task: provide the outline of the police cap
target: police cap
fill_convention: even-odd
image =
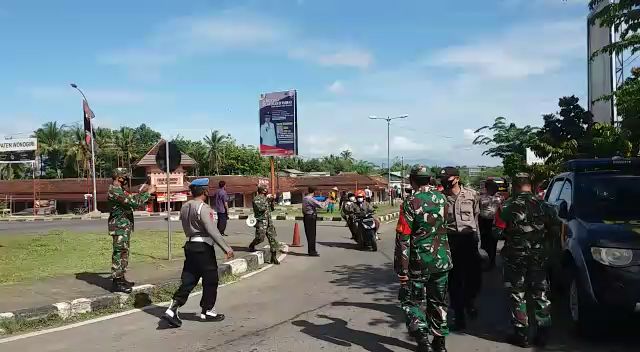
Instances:
[[[129,178],[129,174],[127,169],[125,168],[115,168],[112,172],[112,177],[114,180],[118,178]]]
[[[190,185],[190,187],[208,187],[209,185],[209,179],[207,178],[200,178],[193,180]]]
[[[531,185],[532,183],[531,179],[530,174],[523,172],[521,172],[516,174],[513,180],[513,184],[518,186],[525,185]]]
[[[457,168],[453,167],[446,167],[440,170],[440,177],[448,177],[446,178],[453,176],[460,176],[459,170]]]

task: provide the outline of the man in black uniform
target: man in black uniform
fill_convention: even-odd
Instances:
[[[193,181],[190,186],[193,199],[183,205],[181,209],[180,217],[183,229],[188,241],[184,245],[185,259],[181,278],[182,284],[174,294],[172,302],[162,318],[174,327],[179,327],[183,324],[178,315],[178,308],[185,304],[191,292],[202,278],[203,293],[200,303],[202,310],[200,316],[201,321],[221,321],[225,318],[223,314],[217,314],[214,307],[217,298],[218,278],[218,269],[214,247],[214,243],[220,247],[226,254],[227,259],[233,258],[233,251],[217,231],[214,222],[214,211],[204,202],[208,197],[208,178],[201,178]]]

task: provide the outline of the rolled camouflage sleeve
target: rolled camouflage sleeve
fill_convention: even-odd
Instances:
[[[135,209],[139,208],[145,204],[150,198],[150,194],[146,192],[138,193],[140,194],[127,193],[121,188],[114,188],[109,196],[112,200],[116,201],[122,205]]]

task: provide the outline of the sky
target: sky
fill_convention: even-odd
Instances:
[[[372,115],[382,117],[409,114],[409,118],[392,122],[390,140],[391,157],[470,165],[496,165],[500,160],[482,156],[483,148],[471,145],[475,130],[501,116],[520,125],[541,125],[541,114],[555,112],[560,96],[575,95],[586,101],[587,62],[586,35],[587,0],[400,1],[356,0],[200,0],[74,1],[1,0],[0,7],[0,120],[3,126],[0,135],[20,136],[50,120],[66,125],[82,122],[81,96],[68,85],[73,81],[85,92],[96,117],[95,126],[115,128],[145,123],[169,138],[179,135],[198,140],[213,130],[231,134],[240,144],[259,144],[258,103],[260,93],[296,89],[298,93],[299,153],[306,158],[350,149],[356,158],[378,161],[387,157],[386,122],[367,119]]]

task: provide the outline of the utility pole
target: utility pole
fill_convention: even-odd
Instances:
[[[408,115],[399,115],[401,116],[381,118],[374,116],[369,116],[369,119],[376,120],[385,120],[387,123],[387,159],[388,177],[387,192],[390,199],[390,203],[393,207],[393,198],[391,192],[391,175],[390,152],[390,124],[392,120],[399,119],[403,119],[408,117]]]

